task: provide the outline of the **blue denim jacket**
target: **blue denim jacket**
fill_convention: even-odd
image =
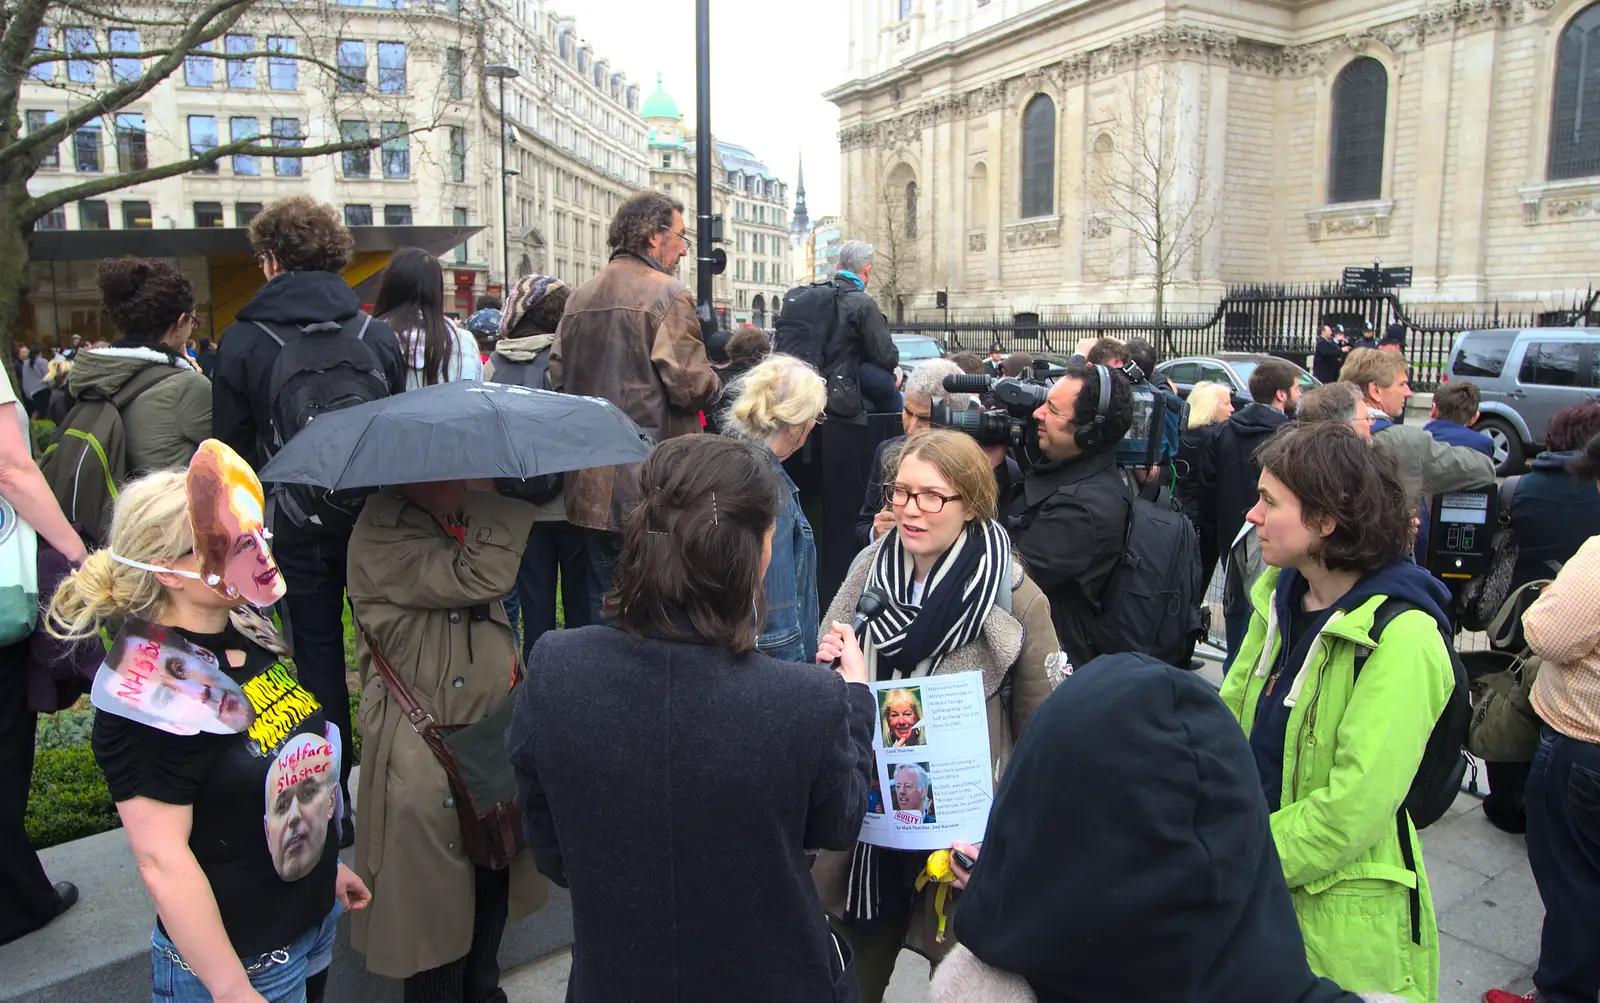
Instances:
[[[787,492],[784,505],[777,514],[771,560],[763,582],[767,609],[764,625],[758,640],[758,649],[769,656],[783,660],[808,663],[814,661],[818,645],[817,630],[820,614],[817,590],[816,551],[812,529],[801,507],[797,487],[774,455],[767,452]]]

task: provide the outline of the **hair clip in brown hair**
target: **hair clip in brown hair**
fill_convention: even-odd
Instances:
[[[717,505],[715,492],[711,492],[711,496],[713,520],[713,526],[718,525],[719,520],[718,515]]]

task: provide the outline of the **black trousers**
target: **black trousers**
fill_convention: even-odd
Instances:
[[[499,985],[501,972],[497,954],[508,920],[510,885],[510,869],[495,871],[485,868],[474,868],[475,904],[471,945],[465,957],[442,966],[417,973],[404,980],[404,1003],[506,1003],[507,997]]]
[[[25,816],[34,761],[36,714],[28,709],[24,676],[26,641],[0,649],[0,943],[5,943],[41,927],[54,917],[59,900],[25,831]]]
[[[348,537],[313,536],[281,517],[275,520],[271,549],[285,581],[286,596],[276,604],[292,651],[299,681],[322,706],[327,719],[337,725],[341,739],[340,781],[347,815],[350,805],[349,776],[351,768],[352,730],[343,641],[343,613],[346,597]]]

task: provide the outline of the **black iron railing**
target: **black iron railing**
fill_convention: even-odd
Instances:
[[[1352,289],[1337,283],[1322,284],[1233,286],[1211,313],[1167,314],[1073,314],[1065,310],[1014,313],[922,311],[930,316],[892,325],[893,332],[927,334],[941,338],[949,352],[968,350],[982,353],[997,342],[1004,353],[1023,351],[1039,356],[1067,356],[1081,338],[1110,336],[1123,340],[1143,339],[1156,346],[1161,358],[1226,351],[1264,352],[1306,362],[1322,324],[1339,324],[1353,334],[1369,323],[1380,339],[1392,323],[1404,328],[1407,358],[1413,363],[1413,384],[1417,390],[1431,390],[1438,382],[1456,338],[1462,331],[1524,327],[1576,326],[1600,322],[1600,292],[1592,290],[1575,298],[1568,307],[1539,312],[1448,310],[1410,311],[1393,292]]]

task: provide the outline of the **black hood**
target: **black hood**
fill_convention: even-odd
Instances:
[[[237,311],[237,318],[247,322],[261,321],[301,325],[328,321],[343,322],[361,311],[361,301],[341,276],[328,272],[293,272],[280,274],[259,290],[251,301]]]
[[[1229,424],[1238,435],[1248,438],[1265,437],[1269,436],[1290,420],[1285,413],[1269,406],[1258,402],[1252,402],[1235,413],[1229,420]]]
[[[1108,999],[1175,1003],[1358,1003],[1358,998],[1311,974],[1246,737],[1213,688],[1197,677],[1138,654],[1097,657],[1064,682],[1031,717],[1004,775],[974,875],[955,909],[955,934],[982,962],[1027,977],[1042,1003],[1099,1003]]]

